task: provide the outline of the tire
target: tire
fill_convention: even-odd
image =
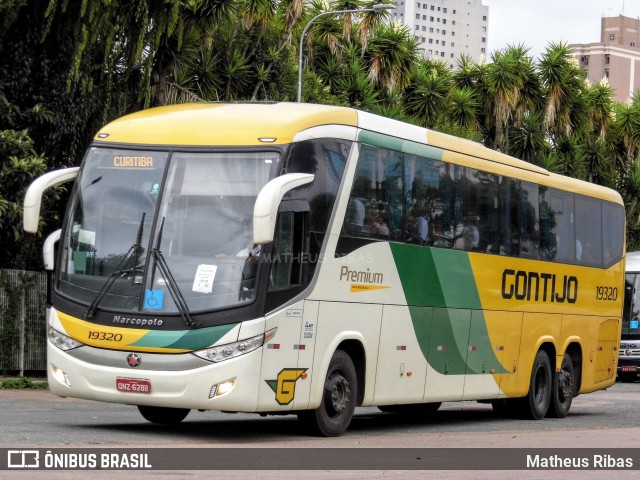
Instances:
[[[552,392],[550,406],[547,416],[554,418],[565,418],[570,409],[574,395],[575,385],[573,362],[569,354],[565,353],[563,358],[560,372],[555,372],[553,376]]]
[[[548,411],[552,394],[552,374],[549,357],[545,351],[539,350],[536,355],[533,365],[531,374],[529,391],[527,396],[521,399],[519,411],[522,417],[537,420],[543,419]]]
[[[160,407],[146,406],[138,406],[138,410],[145,419],[151,423],[167,425],[175,425],[181,423],[191,410],[187,409]]]
[[[303,411],[298,413],[299,420],[305,432],[314,435],[329,437],[339,436],[345,432],[352,420],[356,404],[357,394],[357,380],[355,368],[353,362],[348,354],[341,350],[337,350],[330,362],[324,384],[322,401],[318,409]]]
[[[414,404],[394,405],[378,406],[379,410],[386,413],[411,414],[420,414],[436,412],[442,404],[442,402],[431,402],[433,403]]]

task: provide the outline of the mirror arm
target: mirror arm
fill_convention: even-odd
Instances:
[[[253,226],[254,244],[266,244],[272,242],[274,237],[277,214],[279,205],[284,195],[289,191],[302,185],[310,183],[314,180],[314,174],[290,173],[275,178],[266,184],[259,193],[254,206]]]

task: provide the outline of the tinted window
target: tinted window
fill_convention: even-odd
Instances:
[[[575,195],[575,238],[576,258],[579,264],[600,267],[602,264],[602,240],[601,201],[596,199],[579,195]]]

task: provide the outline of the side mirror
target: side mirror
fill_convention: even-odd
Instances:
[[[54,250],[55,244],[59,241],[61,234],[61,229],[58,229],[49,235],[46,239],[43,246],[43,254],[44,266],[45,270],[53,270],[55,265],[54,254],[55,248]]]
[[[52,187],[72,180],[76,178],[79,171],[79,167],[73,167],[49,172],[39,177],[31,183],[26,193],[24,201],[23,220],[23,227],[26,232],[33,233],[37,232],[40,214],[42,195],[44,191]]]
[[[295,173],[291,173],[277,177],[266,184],[259,193],[255,202],[253,220],[253,235],[255,244],[266,244],[272,242],[274,237],[276,219],[279,205],[283,197],[288,191],[305,184],[311,183],[314,179],[314,175],[310,174]]]

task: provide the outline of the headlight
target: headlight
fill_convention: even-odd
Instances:
[[[220,362],[246,354],[259,348],[276,334],[276,328],[259,335],[237,342],[209,348],[193,352],[196,356],[212,362]]]
[[[64,351],[70,350],[84,345],[83,343],[79,342],[60,332],[56,330],[52,327],[49,327],[48,333],[48,337],[52,344],[58,348]]]

